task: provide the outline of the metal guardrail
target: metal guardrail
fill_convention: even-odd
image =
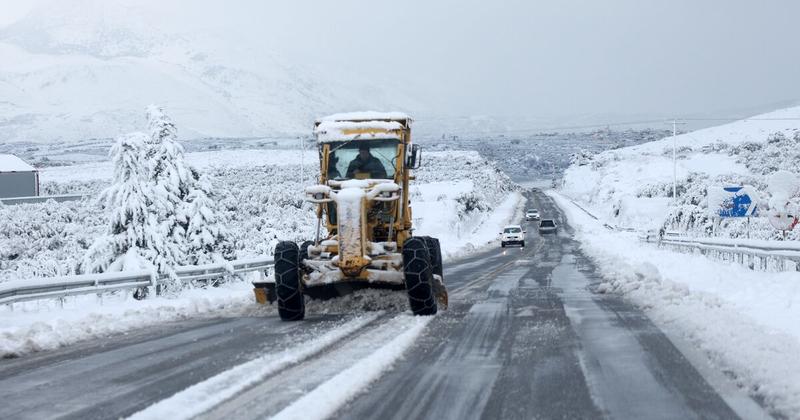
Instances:
[[[780,271],[791,270],[800,271],[800,243],[781,241],[736,240],[716,238],[696,238],[673,235],[666,235],[662,237],[652,234],[646,234],[639,237],[646,242],[656,243],[662,246],[668,246],[682,250],[697,251],[704,255],[727,261],[737,262],[753,269],[768,270],[771,265]]]
[[[89,196],[82,194],[66,194],[64,195],[36,196],[26,197],[22,197],[0,198],[0,203],[5,205],[26,204],[32,204],[43,203],[49,200],[57,202],[77,201]]]
[[[0,284],[0,304],[10,304],[27,301],[106,292],[117,290],[131,290],[143,287],[155,286],[169,278],[164,275],[157,275],[149,271],[130,271],[109,273],[91,274],[24,280],[17,280]],[[221,263],[193,266],[182,266],[174,269],[178,279],[184,282],[206,279],[210,279],[247,272],[264,270],[273,267],[273,257],[260,257],[257,258],[237,260]]]

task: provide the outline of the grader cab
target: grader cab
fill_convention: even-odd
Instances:
[[[362,288],[384,288],[407,291],[411,311],[417,315],[433,315],[439,306],[447,307],[447,293],[443,279],[441,248],[436,238],[412,236],[412,215],[409,203],[409,182],[414,179],[410,172],[421,164],[421,150],[411,142],[409,117],[399,113],[379,113],[370,112],[332,115],[315,121],[315,130],[320,160],[319,184],[305,188],[306,199],[317,205],[317,220],[316,237],[299,245],[290,241],[279,242],[275,250],[275,283],[266,286],[255,284],[257,301],[276,300],[280,317],[284,320],[299,320],[305,317],[305,294],[311,298],[324,299],[343,295]],[[327,234],[322,235],[323,225]]]

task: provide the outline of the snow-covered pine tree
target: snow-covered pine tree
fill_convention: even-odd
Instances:
[[[151,247],[151,228],[155,221],[148,207],[152,193],[148,180],[147,165],[143,160],[145,156],[147,136],[142,133],[131,133],[118,138],[110,151],[111,158],[114,165],[113,183],[101,193],[99,200],[110,213],[108,231],[91,245],[83,259],[81,271],[88,272],[125,271],[152,268],[151,262],[154,258],[154,253]]]
[[[189,194],[185,205],[186,209],[185,213],[188,221],[186,232],[187,252],[187,262],[193,265],[217,262],[233,258],[234,250],[228,231],[222,224],[216,201],[212,190],[210,181],[204,176],[194,173],[198,178]]]
[[[149,149],[147,153],[150,183],[153,190],[153,204],[158,225],[152,233],[153,245],[157,253],[156,264],[161,272],[168,272],[170,267],[185,264],[186,258],[185,233],[187,222],[183,204],[186,200],[192,187],[193,180],[190,169],[185,161],[183,148],[177,141],[177,130],[173,122],[160,106],[151,105],[147,107],[147,118],[150,137],[148,141]]]

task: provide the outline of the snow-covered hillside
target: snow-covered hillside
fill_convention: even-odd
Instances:
[[[177,25],[163,16],[181,16],[177,6],[154,1],[130,2],[119,0],[43,1],[25,17],[0,30],[0,137],[4,141],[74,141],[110,137],[142,126],[142,109],[154,101],[168,108],[181,129],[180,138],[270,136],[307,133],[315,116],[345,109],[390,108],[421,110],[425,108],[385,81],[366,81],[355,74],[342,74],[289,60],[270,48],[270,40],[242,39],[233,45],[217,32]]]
[[[727,186],[752,185],[760,192],[761,199],[766,202],[770,196],[767,187],[769,175],[779,169],[797,171],[800,160],[800,107],[793,107],[753,117],[749,119],[679,135],[676,139],[677,151],[678,207],[671,207],[673,174],[672,151],[673,139],[669,138],[641,145],[604,152],[593,156],[577,158],[565,174],[562,192],[588,206],[593,212],[606,218],[614,225],[646,229],[657,229],[665,225],[668,229],[689,230],[699,234],[710,234],[713,222],[709,216],[707,205],[707,191]],[[755,218],[751,227],[753,235],[767,239],[776,233],[764,218]],[[743,234],[742,221],[727,220],[717,230],[717,234],[735,236]]]

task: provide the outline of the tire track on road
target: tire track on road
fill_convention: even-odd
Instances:
[[[202,419],[234,418],[239,419],[260,419],[273,416],[286,409],[285,418],[305,418],[298,415],[306,410],[309,414],[317,413],[317,418],[325,417],[325,413],[332,413],[351,396],[355,395],[401,355],[404,348],[387,349],[399,336],[412,342],[433,317],[417,317],[407,314],[393,316],[385,315],[356,332],[326,347],[324,352],[318,352],[302,361],[272,375],[196,417]],[[342,376],[346,372],[363,376],[349,380]],[[313,395],[321,397],[308,399],[305,395]],[[331,392],[336,398],[325,397]]]
[[[376,313],[356,318],[302,345],[289,348],[281,352],[265,355],[230,369],[175,394],[133,415],[130,419],[185,419],[194,417],[235,396],[249,387],[275,376],[285,370],[316,356],[330,347],[376,322],[384,314]]]

